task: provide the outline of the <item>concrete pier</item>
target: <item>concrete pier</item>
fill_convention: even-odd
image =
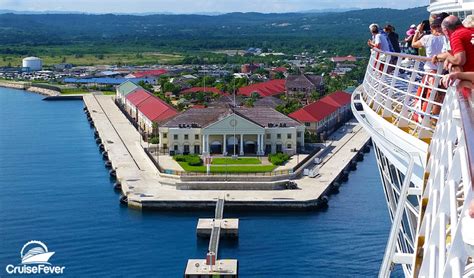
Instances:
[[[238,269],[238,260],[229,259],[217,260],[215,265],[211,267],[212,266],[207,265],[205,259],[192,259],[187,261],[185,276],[183,277],[187,278],[210,277],[227,277],[231,278],[234,277],[238,277],[237,271]]]
[[[320,155],[321,161],[317,164],[311,161],[303,168],[317,171],[319,175],[313,178],[306,176],[295,176],[291,178],[299,188],[295,190],[244,190],[231,186],[235,190],[225,190],[226,181],[219,182],[219,190],[204,190],[196,185],[195,190],[180,190],[181,177],[160,173],[148,156],[140,144],[141,138],[139,133],[115,104],[111,96],[95,95],[88,95],[83,98],[87,109],[100,138],[113,170],[121,187],[122,192],[127,198],[128,206],[135,208],[168,209],[214,208],[215,200],[224,195],[226,199],[226,207],[233,208],[292,209],[311,209],[316,208],[327,202],[327,198],[336,182],[340,184],[344,175],[344,171],[349,171],[350,163],[356,161],[356,157],[368,143],[369,136],[357,123],[353,122],[348,124],[332,135],[333,140],[328,142]],[[243,180],[242,183],[255,183],[257,178],[253,178],[249,180]],[[205,177],[199,177],[199,183],[205,186]],[[186,183],[192,182],[186,179]]]
[[[238,238],[239,219],[223,219],[224,205],[224,198],[219,198],[216,203],[215,218],[201,218],[198,220],[197,231],[197,237],[212,237],[213,228],[217,226],[220,228],[219,234],[219,238]]]
[[[227,227],[224,223],[228,220],[223,219],[224,203],[224,198],[220,197],[216,202],[215,219],[205,219],[211,221],[207,222],[206,228],[201,230],[207,232],[210,228],[210,237],[208,251],[205,260],[200,260],[192,259],[188,260],[187,266],[185,272],[185,277],[210,277],[214,275],[222,275],[225,277],[238,277],[238,264],[237,260],[217,260],[218,251],[220,238],[222,237],[223,227]],[[197,231],[199,237],[200,228],[198,223]],[[234,232],[238,230],[238,218],[237,221],[237,229],[233,229]],[[199,219],[200,224],[202,219]]]

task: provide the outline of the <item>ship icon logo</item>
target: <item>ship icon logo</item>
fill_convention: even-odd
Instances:
[[[28,264],[46,264],[50,265],[49,260],[56,252],[49,252],[47,246],[43,242],[34,240],[26,243],[21,250],[20,254],[21,256],[21,264],[25,265]]]

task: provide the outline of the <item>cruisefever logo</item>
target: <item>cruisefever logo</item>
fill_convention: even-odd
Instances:
[[[34,240],[26,243],[23,247],[20,252],[21,258],[21,264],[15,265],[10,264],[6,266],[6,272],[9,274],[63,274],[65,266],[52,266],[49,260],[56,252],[49,252],[48,248],[43,242]]]

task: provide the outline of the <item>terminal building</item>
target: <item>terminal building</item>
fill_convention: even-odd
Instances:
[[[304,139],[305,125],[281,113],[270,107],[260,106],[252,108],[240,107],[234,107],[230,104],[198,109],[192,108],[180,113],[163,101],[132,82],[126,82],[117,87],[116,100],[118,104],[131,120],[136,124],[139,130],[153,136],[159,135],[159,150],[173,154],[204,154],[227,155],[262,155],[280,152],[292,155],[304,148]]]
[[[160,149],[169,149],[171,153],[196,154],[234,155],[262,155],[280,152],[287,153],[291,155],[296,154],[304,145],[304,136],[305,126],[269,107],[246,108],[242,107],[234,107],[221,108],[215,107],[202,109],[190,109],[174,117],[159,127]]]

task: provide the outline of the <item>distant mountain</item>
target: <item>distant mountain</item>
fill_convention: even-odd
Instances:
[[[86,45],[94,50],[97,45],[106,46],[128,46],[133,45],[132,49],[146,45],[158,48],[193,50],[230,48],[267,47],[281,50],[306,49],[324,46],[329,41],[331,45],[344,44],[346,49],[351,42],[365,52],[365,44],[361,43],[370,36],[368,26],[373,22],[383,25],[389,23],[395,26],[401,37],[407,27],[420,22],[429,16],[425,6],[404,10],[388,9],[384,8],[346,11],[342,12],[270,13],[232,13],[217,15],[195,15],[155,14],[147,15],[83,14],[79,13],[63,14],[59,13],[43,14],[20,14],[8,13],[0,14],[0,55],[2,51],[1,46],[21,45],[25,46],[60,45]]]
[[[361,10],[361,8],[351,7],[353,8],[343,8],[325,9],[315,9],[300,11],[297,13],[337,13],[350,11]]]

